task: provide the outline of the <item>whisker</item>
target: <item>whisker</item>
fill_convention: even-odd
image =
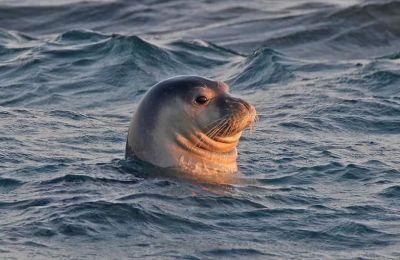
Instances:
[[[207,132],[207,135],[212,138],[219,132],[220,128],[221,128],[228,122],[226,121],[230,118],[227,116],[224,117],[217,121],[216,125],[210,130],[212,131]]]
[[[211,125],[215,124],[212,128],[208,130],[205,134],[210,137],[213,138],[213,135],[218,133],[220,129],[226,122],[227,116],[222,118],[221,118],[214,121],[207,125],[207,127]],[[199,144],[203,141],[204,141],[203,137],[200,136],[199,140],[190,148],[198,147]]]

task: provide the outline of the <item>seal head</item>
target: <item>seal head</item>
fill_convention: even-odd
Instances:
[[[256,109],[245,101],[230,95],[228,84],[197,76],[178,76],[163,81],[153,86],[145,95],[141,101],[130,125],[126,147],[126,158],[135,157],[159,167],[173,167],[195,175],[219,172],[231,173],[237,171],[237,145],[243,130],[253,124],[256,116]]]

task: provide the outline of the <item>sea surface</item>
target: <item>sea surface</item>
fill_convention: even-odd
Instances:
[[[283,1],[274,0],[190,1],[181,0],[101,1],[0,0],[0,259],[358,259],[400,259],[400,1],[371,0]],[[258,111],[259,120],[253,131],[245,131],[238,148],[241,182],[223,185],[206,184],[144,174],[144,165],[124,160],[125,143],[130,119],[144,93],[154,84],[169,77],[186,74],[204,76],[230,83],[232,93],[252,103]]]

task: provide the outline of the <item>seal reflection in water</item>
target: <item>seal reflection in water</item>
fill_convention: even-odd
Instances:
[[[220,183],[225,182],[234,176],[237,169],[237,145],[243,130],[254,123],[256,116],[256,111],[254,107],[245,101],[230,95],[228,84],[197,76],[179,76],[162,81],[151,88],[142,99],[132,120],[129,129],[126,147],[126,157],[131,159],[135,157],[159,167],[177,169],[186,176],[204,181]]]

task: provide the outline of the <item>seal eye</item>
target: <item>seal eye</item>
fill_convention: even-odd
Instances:
[[[200,96],[195,99],[196,103],[201,104],[205,104],[208,100],[208,98],[204,96]]]

